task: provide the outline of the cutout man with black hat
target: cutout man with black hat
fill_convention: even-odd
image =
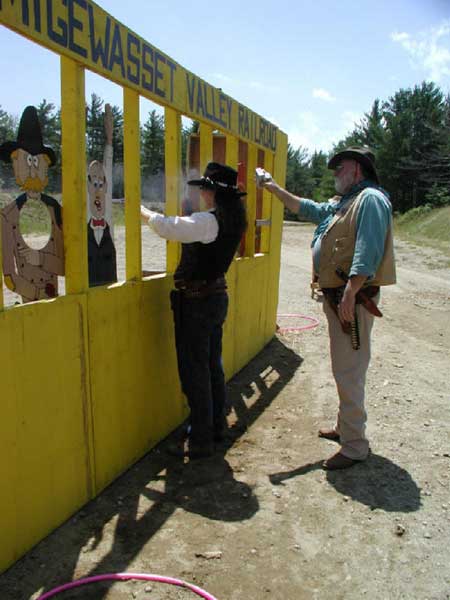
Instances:
[[[175,337],[180,380],[190,408],[190,428],[187,453],[190,459],[208,457],[214,453],[215,445],[223,439],[227,425],[225,413],[225,381],[222,363],[222,333],[228,307],[228,299],[225,275],[232,261],[246,227],[246,214],[241,198],[245,193],[240,190],[237,181],[237,171],[230,167],[211,161],[200,179],[188,181],[188,185],[199,186],[202,210],[187,216],[166,217],[141,206],[142,220],[163,238],[182,242],[182,255],[174,276],[176,289],[171,292],[171,304],[174,315]],[[173,454],[184,455],[184,448],[176,446],[170,450]]]
[[[57,275],[64,275],[64,252],[62,228],[62,212],[59,203],[53,198],[43,193],[48,181],[48,168],[55,164],[56,158],[53,149],[44,145],[36,107],[28,106],[22,114],[16,141],[6,141],[0,147],[0,159],[8,163],[12,162],[16,182],[24,192],[17,199],[2,209],[1,213],[2,229],[3,271],[7,287],[21,296],[23,303],[41,299],[52,298],[58,295],[58,284]],[[28,200],[38,200],[46,206],[51,219],[51,231],[49,239],[45,246],[39,250],[28,247],[21,233],[19,222],[20,212]]]
[[[366,437],[365,379],[370,359],[370,340],[374,316],[382,316],[377,307],[380,287],[396,283],[392,228],[392,208],[387,194],[380,186],[373,153],[366,147],[350,147],[335,154],[328,163],[328,168],[334,171],[335,187],[339,196],[336,202],[319,203],[293,195],[274,182],[268,173],[257,173],[257,182],[275,195],[291,211],[298,214],[300,218],[317,224],[312,243],[313,267],[320,287],[324,293],[323,307],[328,323],[332,369],[339,397],[339,409],[334,427],[319,429],[319,436],[340,443],[340,450],[324,462],[324,468],[331,470],[347,468],[366,459],[369,453],[369,443]]]

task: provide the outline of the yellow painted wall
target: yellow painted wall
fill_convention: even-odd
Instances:
[[[2,492],[0,496],[0,569],[4,568],[93,496],[92,467],[86,424],[90,423],[88,395],[86,388],[85,318],[86,312],[86,297],[68,296],[55,301],[41,302],[16,308],[0,313],[0,346],[2,417],[0,421],[0,472]]]
[[[0,572],[8,566],[106,486],[182,422],[187,415],[187,407],[178,382],[174,339],[169,297],[173,277],[166,275],[139,282],[127,282],[109,287],[91,289],[87,294],[68,296],[0,311],[0,347],[2,415],[0,422],[0,474],[2,485],[0,500]],[[274,333],[266,329],[267,283],[271,276],[269,255],[235,260],[228,274],[230,305],[224,336],[224,361],[227,379],[242,368],[267,342]]]
[[[172,317],[169,302],[173,271],[179,255],[179,245],[168,243],[167,274],[142,280],[139,211],[140,196],[139,129],[139,94],[157,101],[166,109],[166,171],[167,213],[179,214],[180,191],[177,178],[181,161],[180,140],[181,113],[201,121],[202,162],[211,159],[213,128],[227,134],[226,163],[237,168],[239,140],[248,142],[247,202],[249,223],[244,256],[234,261],[227,276],[230,300],[229,311],[224,330],[224,363],[227,379],[246,365],[274,334],[277,308],[282,218],[282,204],[265,195],[263,216],[271,219],[270,229],[265,232],[264,254],[254,255],[256,196],[253,174],[258,148],[265,149],[266,165],[273,165],[275,178],[284,185],[288,137],[276,127],[184,69],[108,15],[92,1],[73,5],[82,28],[76,28],[72,46],[48,31],[47,9],[53,5],[53,23],[64,22],[69,17],[65,5],[37,0],[32,3],[0,2],[0,23],[61,54],[64,234],[67,296],[5,309],[0,298],[0,395],[3,413],[0,422],[0,573],[66,519],[180,424],[189,413],[178,381]],[[84,93],[84,67],[88,67],[124,87],[126,224],[126,282],[88,290],[86,239]],[[124,72],[117,60],[107,68],[81,50],[90,48],[90,32],[106,41],[105,29],[108,18],[115,35],[136,50],[138,46],[153,63],[153,90],[148,90],[149,79],[133,83],[133,60],[123,58]],[[199,101],[199,93],[209,100],[209,113]],[[31,8],[26,19],[22,10],[26,4]],[[37,32],[36,23],[47,24]]]

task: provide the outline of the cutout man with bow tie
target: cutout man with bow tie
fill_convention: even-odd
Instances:
[[[112,208],[112,174],[113,152],[112,140],[113,136],[113,118],[110,104],[105,104],[105,129],[106,141],[104,152],[103,164],[96,160],[90,163],[88,170],[88,224],[87,228],[88,244],[89,286],[95,286],[109,284],[117,281],[116,262],[116,252],[112,235],[112,224],[111,220]]]

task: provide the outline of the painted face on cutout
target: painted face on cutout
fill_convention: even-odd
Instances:
[[[29,197],[36,197],[44,190],[48,183],[48,168],[51,161],[46,154],[41,154],[33,155],[22,149],[17,149],[11,155],[14,173],[16,182],[22,190],[26,192]]]
[[[107,187],[106,177],[103,166],[99,161],[94,161],[89,165],[88,172],[88,196],[90,213],[93,218],[104,218],[105,214],[105,202]]]

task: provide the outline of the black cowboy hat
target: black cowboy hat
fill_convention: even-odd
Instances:
[[[332,157],[328,163],[328,169],[335,169],[342,160],[347,159],[355,160],[362,165],[365,169],[369,178],[378,184],[379,182],[379,178],[375,166],[375,157],[372,151],[367,147],[349,147],[339,152],[338,152]]]
[[[50,166],[54,165],[56,161],[56,155],[52,148],[43,145],[41,129],[36,108],[33,106],[27,106],[22,114],[17,135],[17,141],[6,141],[0,147],[0,159],[7,163],[11,162],[11,154],[17,149],[22,149],[28,152],[32,155],[46,154],[50,160]]]
[[[214,190],[219,189],[226,189],[232,191],[239,197],[246,195],[246,192],[240,191],[237,181],[238,172],[231,167],[214,162],[209,162],[201,179],[191,180],[186,183],[192,186],[198,186],[202,188]]]

